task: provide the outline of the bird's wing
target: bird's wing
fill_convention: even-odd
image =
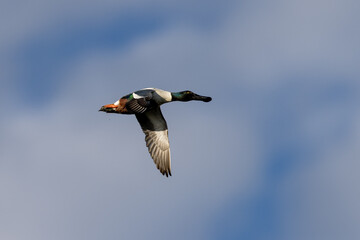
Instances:
[[[143,90],[141,90],[131,94],[130,96],[132,96],[126,103],[126,108],[136,114],[141,114],[153,107],[153,102],[151,101],[152,97],[152,92],[148,90],[147,91]]]
[[[136,114],[136,117],[141,126],[142,129],[145,134],[146,145],[150,154],[153,159],[155,164],[162,174],[167,176],[167,178],[169,174],[171,177],[171,165],[170,148],[168,136],[168,131],[166,122],[161,112],[160,107],[157,107],[141,114]]]
[[[136,114],[140,114],[145,112],[150,106],[150,102],[145,99],[147,98],[140,98],[136,99],[133,99],[129,100],[126,104],[126,108]]]

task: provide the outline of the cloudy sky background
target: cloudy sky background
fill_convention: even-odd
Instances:
[[[359,144],[360,140],[360,59],[359,0],[270,1],[115,1],[111,0],[93,1],[5,1],[0,2],[0,106],[2,110],[0,119],[0,239],[13,240],[144,239],[355,239],[360,238]],[[143,134],[134,117],[99,113],[99,106],[116,101],[120,96],[145,87],[155,87],[173,91],[190,89],[197,93],[212,96],[213,102],[172,103],[163,106],[163,113],[168,122],[172,156],[172,177],[166,179],[156,169],[146,149]]]

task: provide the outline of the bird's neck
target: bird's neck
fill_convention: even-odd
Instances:
[[[171,94],[172,100],[170,101],[183,101],[184,97],[184,94],[181,92],[171,92]]]

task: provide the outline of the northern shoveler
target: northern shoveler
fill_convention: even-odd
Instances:
[[[201,96],[190,91],[172,92],[154,88],[146,88],[141,90],[131,93],[121,98],[114,103],[102,106],[99,111],[102,111],[107,113],[130,114],[135,114],[136,117],[145,135],[145,139],[148,150],[157,167],[163,175],[171,175],[171,167],[170,148],[168,136],[168,127],[160,109],[160,105],[174,101],[185,101],[197,100],[205,102],[211,101],[212,97]]]

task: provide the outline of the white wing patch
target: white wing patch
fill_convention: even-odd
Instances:
[[[144,96],[141,96],[135,93],[132,94],[134,99],[144,98],[142,97]]]

